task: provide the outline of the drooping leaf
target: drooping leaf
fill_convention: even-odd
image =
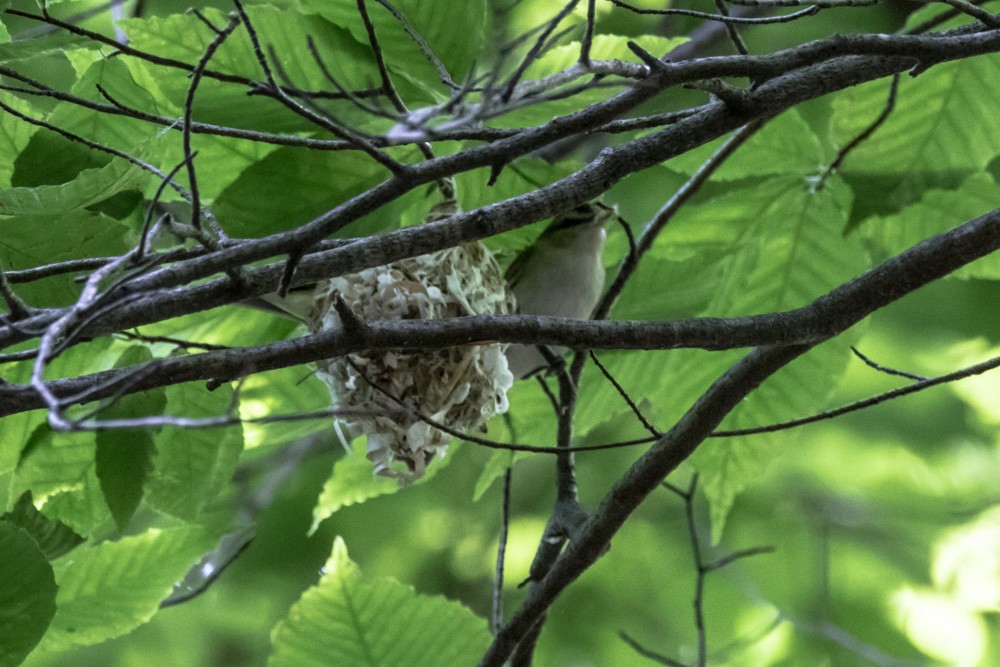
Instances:
[[[0,605],[0,664],[9,665],[19,664],[43,637],[56,612],[56,584],[52,568],[31,536],[20,527],[4,519],[0,519]]]
[[[380,666],[406,665],[412,667],[474,664],[491,641],[486,622],[461,605],[443,598],[419,595],[410,587],[390,579],[365,577],[349,558],[343,539],[338,536],[320,582],[307,591],[293,607],[287,619],[278,625],[272,633],[273,652],[269,664],[276,666],[293,666],[342,664]]]
[[[1000,103],[1000,91],[990,83],[1000,77],[1000,56],[990,55],[937,65],[917,78],[901,76],[896,107],[886,122],[848,156],[842,167],[843,172],[858,179],[873,178],[878,180],[879,196],[884,200],[883,209],[892,210],[916,198],[925,187],[939,183],[945,176],[962,176],[981,171],[1000,151],[1000,119],[993,111]],[[852,140],[878,117],[885,106],[890,83],[884,79],[848,89],[834,99],[832,126],[833,139],[841,146]]]
[[[95,435],[96,451],[95,458],[96,472],[105,499],[120,532],[124,532],[132,516],[142,500],[144,485],[151,469],[151,460],[154,450],[153,432],[148,429],[116,429],[99,429]],[[166,406],[166,395],[162,388],[122,397],[98,414],[100,420],[140,418],[162,414]],[[147,363],[152,360],[152,355],[146,347],[137,345],[129,348],[121,355],[114,366],[118,368]]]
[[[243,446],[243,436],[241,426],[211,429],[170,426],[165,428],[156,436],[156,452],[153,472],[147,484],[147,500],[151,506],[167,514],[183,519],[192,520],[230,483]],[[197,383],[169,386],[165,392],[172,412],[190,418],[209,418],[223,416],[231,406],[233,394],[230,385],[222,385],[210,393]]]
[[[95,644],[126,633],[145,623],[156,613],[159,603],[168,596],[175,582],[180,580],[201,554],[213,547],[220,531],[197,526],[173,529],[151,529],[142,534],[79,549],[53,563],[59,589],[56,598],[58,609],[40,650],[59,651]]]
[[[968,177],[956,190],[944,190],[932,189],[925,192],[919,201],[890,216],[874,216],[866,220],[860,230],[864,236],[874,241],[887,253],[894,255],[936,234],[944,232],[994,209],[1000,201],[1000,186],[987,174],[981,173]],[[962,278],[1000,279],[1000,258],[994,253],[956,271],[953,275]]]
[[[32,537],[47,559],[52,560],[70,551],[84,541],[83,537],[77,534],[67,525],[59,521],[53,521],[37,510],[32,501],[31,492],[25,491],[11,510],[0,516],[0,520],[9,522],[22,528]]]

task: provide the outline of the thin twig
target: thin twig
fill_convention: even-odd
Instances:
[[[728,35],[737,52],[742,55],[747,55],[748,51],[747,47],[736,27],[736,24],[725,22],[724,24]],[[715,4],[720,15],[728,17],[730,16],[728,8],[723,0],[715,0]]]
[[[500,98],[505,103],[510,101],[521,78],[527,69],[541,54],[546,41],[562,20],[572,12],[579,0],[570,0],[545,26],[532,47],[524,57],[514,73],[509,79]]]
[[[512,472],[512,467],[508,466],[505,471],[502,486],[501,512],[502,511],[500,532],[498,538],[498,542],[493,590],[491,622],[491,631],[495,635],[503,625],[503,596],[505,561],[505,556],[510,524],[510,511]]]
[[[589,355],[592,361],[620,395],[645,429],[655,438],[662,436],[662,433],[655,428],[644,416],[638,406],[629,395],[597,357],[593,351],[589,351]]]
[[[262,49],[259,37],[240,0],[233,0],[241,21],[246,29],[257,61],[264,72],[267,83],[267,90],[287,108],[337,137],[353,144],[391,172],[397,175],[406,171],[406,167],[382,152],[368,140],[311,110],[293,98],[278,84],[271,66]]]
[[[208,24],[216,33],[216,37],[210,42],[190,75],[190,82],[183,106],[182,141],[184,160],[188,175],[189,190],[191,194],[192,214],[190,223],[196,229],[201,230],[201,216],[200,193],[195,166],[195,157],[191,142],[191,126],[195,95],[199,84],[209,63],[217,50],[237,27],[240,22],[238,17],[232,16],[228,24],[220,30]]]
[[[716,431],[709,437],[732,437],[775,432],[830,419],[852,412],[870,407],[935,386],[982,374],[1000,367],[1000,357],[996,357],[981,363],[976,364],[957,371],[923,380],[830,410],[799,419],[746,429]]]
[[[868,366],[878,371],[891,375],[898,376],[917,381],[925,381],[929,378],[884,366],[877,363],[859,351],[856,347],[852,346],[851,350],[855,356]]]
[[[781,16],[753,18],[731,16],[726,13],[714,14],[693,10],[677,8],[661,9],[647,9],[634,6],[621,0],[608,0],[613,4],[638,14],[669,15],[687,16],[724,23],[728,25],[755,25],[785,23],[816,14],[824,6],[819,3],[809,6],[802,10]],[[797,5],[805,4],[795,0],[792,4]],[[880,0],[871,0],[869,4],[875,4]],[[744,56],[746,51],[740,51]]]
[[[835,158],[821,175],[814,187],[817,190],[821,189],[824,183],[842,164],[848,155],[861,144],[872,136],[876,130],[884,124],[895,108],[900,78],[900,74],[896,73],[891,79],[889,94],[885,106],[877,118],[866,128],[839,150]]]

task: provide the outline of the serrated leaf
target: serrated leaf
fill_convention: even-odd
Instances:
[[[819,139],[796,109],[790,109],[765,124],[763,128],[752,136],[712,174],[712,179],[725,181],[774,175],[792,175],[805,176],[818,173],[826,161]],[[670,169],[691,175],[715,153],[726,138],[720,138],[669,160],[666,164]]]
[[[21,528],[5,520],[0,520],[0,597],[0,665],[18,665],[43,637],[56,612],[56,585],[52,568],[31,536]]]
[[[220,532],[197,526],[165,530],[151,529],[143,534],[93,546],[79,548],[53,563],[59,588],[56,600],[58,609],[40,650],[58,651],[91,645],[122,635],[147,622],[157,612],[159,603],[169,595],[175,582],[181,579],[202,554],[213,547]]]
[[[147,500],[151,506],[163,512],[182,519],[194,519],[230,483],[243,447],[243,434],[240,426],[206,429],[168,426],[157,437],[153,473],[147,483]],[[166,394],[172,412],[190,418],[222,417],[231,406],[233,392],[228,384],[209,392],[202,385],[193,383],[167,387]]]
[[[376,497],[397,492],[405,488],[396,480],[374,475],[372,463],[365,457],[366,445],[366,438],[362,436],[354,440],[351,444],[352,452],[343,456],[335,462],[332,472],[321,492],[313,511],[313,522],[308,534],[314,533],[322,522],[343,507],[361,503]],[[451,451],[445,459],[437,461],[429,467],[426,474],[411,484],[421,484],[431,479],[453,458],[455,446],[454,442],[450,447]]]
[[[104,497],[120,532],[125,531],[132,516],[142,500],[144,484],[152,467],[151,462],[154,449],[153,435],[149,429],[103,429],[96,432],[95,472],[99,480]],[[163,388],[124,396],[98,414],[100,419],[131,419],[163,414],[166,406],[166,396]],[[116,368],[149,363],[153,357],[146,347],[135,345],[124,351],[115,364]]]
[[[936,234],[942,233],[994,209],[1000,201],[1000,187],[987,173],[973,175],[954,190],[931,189],[925,192],[919,201],[905,208],[896,214],[887,216],[874,216],[865,220],[859,231],[888,253],[894,255]],[[957,270],[953,275],[960,278],[1000,279],[1000,256],[994,253]]]
[[[842,168],[843,172],[863,178],[872,175],[893,177],[883,186],[882,197],[905,202],[914,199],[937,175],[953,173],[964,174],[980,171],[1000,152],[1000,118],[993,112],[1000,104],[1000,90],[993,84],[1000,75],[1000,56],[990,55],[937,65],[917,78],[901,76],[896,107],[886,122],[848,156]],[[890,84],[884,80],[853,87],[835,97],[831,123],[834,140],[844,146],[867,127],[884,109]]]
[[[31,493],[26,491],[9,511],[0,516],[0,520],[4,520],[20,527],[32,537],[47,559],[52,560],[70,551],[84,541],[83,537],[77,534],[67,525],[59,521],[53,521],[37,510],[32,501]]]
[[[269,664],[277,667],[338,664],[394,667],[400,665],[411,667],[475,664],[490,643],[486,622],[461,605],[442,598],[416,594],[413,588],[390,579],[380,579],[363,576],[354,563],[350,561],[342,538],[338,537],[319,584],[306,591],[292,608],[287,619],[281,622],[272,633],[273,652]]]

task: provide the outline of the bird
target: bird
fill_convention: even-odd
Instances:
[[[603,255],[606,237],[605,223],[616,214],[613,208],[596,201],[583,204],[555,217],[534,244],[518,255],[510,265],[505,276],[517,300],[519,313],[577,319],[588,319],[600,298],[605,282]],[[548,368],[549,364],[537,346],[513,344],[507,350],[506,355],[510,371],[518,379],[530,377]],[[565,348],[553,348],[552,352],[558,355],[565,353]]]
[[[596,201],[582,204],[556,216],[535,242],[515,257],[505,273],[505,278],[517,301],[519,313],[576,319],[588,319],[599,301],[605,282],[603,255],[606,237],[605,223],[616,214],[613,208]],[[284,298],[271,294],[244,301],[243,305],[309,323],[315,285],[305,285],[290,289]],[[548,368],[549,364],[537,346],[513,344],[506,351],[508,367],[515,379],[529,378]],[[558,355],[565,354],[565,348],[555,347],[551,351]]]

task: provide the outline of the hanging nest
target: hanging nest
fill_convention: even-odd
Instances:
[[[375,474],[407,480],[419,478],[433,458],[444,456],[450,436],[425,422],[411,412],[400,413],[401,404],[461,432],[481,428],[490,417],[508,411],[507,391],[514,382],[504,353],[506,345],[491,343],[416,352],[395,350],[353,354],[317,363],[319,377],[328,385],[335,408],[377,411],[384,407],[386,415],[354,417],[343,421],[354,434],[363,433],[367,436],[367,457],[373,462]],[[363,321],[448,318],[480,314],[503,314],[516,312],[514,299],[492,254],[482,243],[475,242],[320,282],[315,291],[310,326],[314,332],[342,327],[341,319],[333,306],[337,295]]]

